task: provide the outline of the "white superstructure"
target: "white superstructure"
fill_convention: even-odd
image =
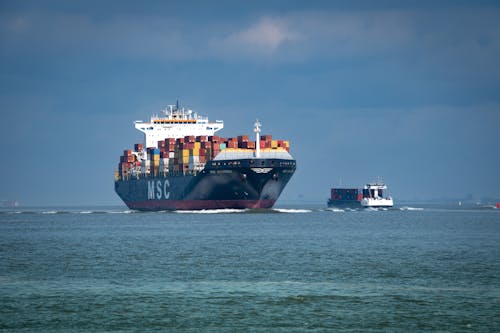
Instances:
[[[375,208],[380,207],[393,207],[393,199],[389,196],[383,198],[383,191],[387,189],[386,185],[382,183],[370,183],[365,185],[363,191],[363,198],[361,201],[361,205],[364,207],[371,207]]]
[[[261,128],[260,130],[261,123],[260,123],[257,118],[255,125],[254,123],[254,131],[256,134],[256,145],[255,156],[256,158],[260,158],[260,136]]]
[[[162,111],[163,115],[159,116],[155,115],[150,118],[150,122],[144,122],[139,120],[134,122],[135,128],[145,134],[145,147],[158,147],[158,142],[167,138],[182,138],[186,136],[213,136],[215,132],[221,130],[224,126],[223,120],[217,120],[214,122],[209,122],[208,117],[203,117],[189,109],[180,108],[178,101],[176,105],[169,105]]]

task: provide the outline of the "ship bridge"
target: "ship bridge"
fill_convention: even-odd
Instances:
[[[183,107],[179,107],[178,101],[176,105],[169,105],[163,110],[161,115],[153,115],[148,123],[139,120],[134,122],[135,128],[145,134],[145,147],[158,147],[158,142],[167,138],[182,138],[186,136],[212,136],[224,127],[223,120],[217,120],[214,122],[210,122],[207,117],[201,116],[189,109]]]

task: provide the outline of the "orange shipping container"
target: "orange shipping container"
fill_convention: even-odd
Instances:
[[[238,144],[237,141],[235,141],[231,140],[227,142],[227,148],[238,148]]]

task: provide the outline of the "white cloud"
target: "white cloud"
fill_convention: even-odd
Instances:
[[[172,60],[213,59],[236,61],[247,61],[300,62],[320,59],[398,57],[420,61],[425,58],[425,65],[431,63],[433,67],[446,69],[450,61],[458,63],[457,68],[465,61],[478,67],[492,66],[500,56],[500,25],[497,19],[500,13],[498,9],[479,8],[472,10],[445,9],[430,11],[414,10],[320,11],[295,11],[273,16],[265,15],[244,21],[225,18],[217,21],[188,22],[174,18],[155,15],[139,16],[130,13],[113,16],[105,20],[97,20],[83,14],[73,14],[61,12],[44,12],[0,13],[0,43],[3,52],[35,53],[66,54],[104,55]]]
[[[267,56],[274,54],[281,46],[288,42],[294,42],[300,40],[300,34],[292,30],[286,19],[279,19],[267,17],[260,19],[256,22],[248,27],[229,34],[229,36],[221,38],[214,38],[211,42],[214,51],[220,50],[234,54],[266,55]]]

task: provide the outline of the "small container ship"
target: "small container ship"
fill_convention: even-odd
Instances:
[[[366,184],[362,189],[356,188],[331,188],[331,196],[328,201],[328,207],[347,208],[384,208],[393,207],[393,200],[390,196],[384,197],[384,192],[388,189],[386,185],[380,182]]]
[[[215,134],[224,128],[223,120],[212,122],[189,109],[181,108],[178,103],[163,110],[163,115],[152,115],[149,122],[135,121],[134,125],[136,129],[144,133],[144,142],[135,144],[133,149],[126,149],[121,157],[115,176],[115,190],[118,195],[130,209],[142,211],[221,209],[271,208],[296,170],[296,161],[290,154],[290,143],[285,140],[274,140],[271,135],[261,135],[261,123],[257,120],[254,126],[255,141],[251,140],[248,135],[226,138]]]

